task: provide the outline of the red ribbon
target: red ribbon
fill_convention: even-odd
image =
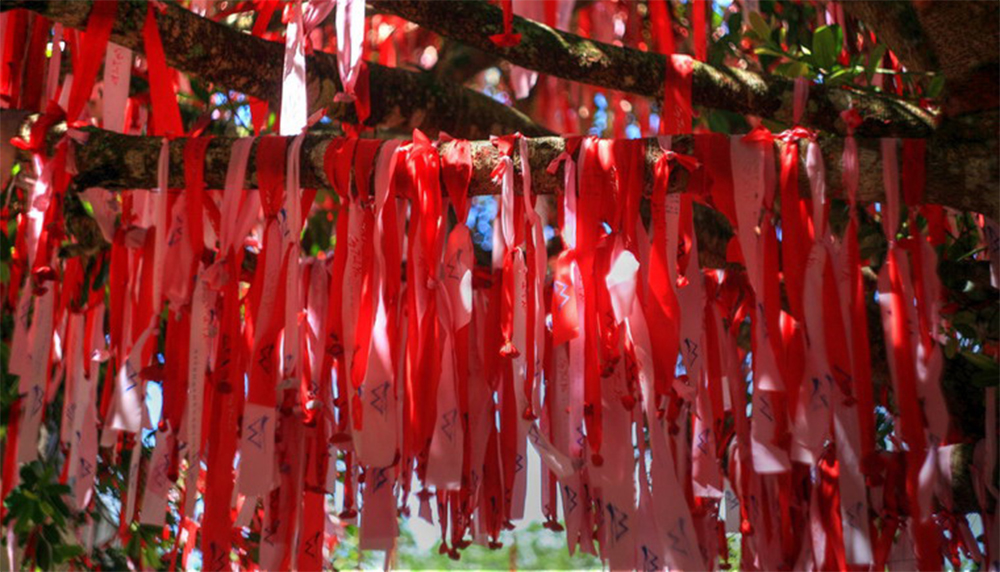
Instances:
[[[257,151],[258,185],[262,207],[267,220],[264,232],[264,244],[259,255],[251,295],[251,311],[255,341],[249,379],[248,401],[263,405],[274,405],[276,400],[274,384],[276,380],[279,354],[277,343],[280,331],[283,326],[284,305],[261,299],[268,280],[276,280],[276,300],[283,300],[287,260],[281,247],[280,234],[272,231],[284,202],[287,138],[267,135],[259,140]],[[267,258],[279,256],[281,270],[277,277],[266,277]],[[267,328],[259,334],[255,330],[262,327]],[[269,318],[264,317],[265,313],[270,314]]]
[[[374,317],[373,281],[374,255],[374,219],[373,206],[369,188],[376,154],[381,143],[379,140],[366,139],[358,142],[354,165],[356,186],[358,191],[358,198],[363,209],[364,221],[362,225],[363,232],[360,304],[354,335],[355,346],[353,350],[351,380],[353,389],[352,396],[352,410],[355,430],[361,430],[363,406],[358,391],[363,382],[368,365],[368,357],[372,335],[372,324]]]
[[[675,49],[670,12],[670,4],[668,0],[649,0],[648,7],[652,25],[653,35],[659,52],[663,54],[668,55],[675,53]]]
[[[503,33],[490,36],[490,40],[499,47],[508,48],[515,46],[521,41],[521,34],[512,33],[513,15],[513,0],[499,0],[503,13]]]
[[[441,165],[442,177],[446,191],[455,211],[458,223],[463,225],[468,216],[468,201],[467,192],[472,175],[472,167],[471,146],[467,140],[454,140],[442,157]]]
[[[321,385],[330,383],[328,377],[335,359],[337,368],[337,393],[340,397],[336,403],[341,412],[340,427],[344,430],[346,421],[346,401],[348,378],[344,357],[344,330],[341,299],[347,259],[347,248],[335,248],[330,283],[330,292],[327,310],[328,338],[323,342],[325,350],[322,373],[325,379]],[[348,204],[350,200],[349,185],[350,171],[358,139],[339,139],[330,142],[324,154],[324,171],[328,180],[340,199],[340,204],[337,215],[336,244],[345,245],[348,239],[350,212]]]
[[[184,131],[177,101],[172,85],[173,71],[167,67],[165,56],[156,19],[154,4],[150,2],[147,8],[147,15],[143,27],[143,40],[147,59],[153,117],[151,122],[152,134],[156,136],[177,137],[184,135]]]
[[[0,93],[9,104],[17,103],[21,93],[22,68],[24,47],[27,37],[27,25],[29,13],[25,10],[14,10],[7,13],[6,27],[3,31],[3,50],[0,71]]]
[[[411,188],[415,193],[415,201],[410,223],[407,277],[413,277],[413,287],[409,289],[410,332],[408,341],[407,356],[418,369],[407,370],[407,397],[409,401],[409,418],[413,428],[414,453],[425,455],[432,436],[436,417],[437,382],[440,375],[441,361],[440,331],[437,314],[437,297],[431,288],[436,285],[443,234],[441,220],[442,206],[438,154],[427,137],[420,130],[415,130],[406,165]],[[423,317],[419,317],[418,295],[426,295]],[[417,242],[422,256],[417,257]]]
[[[690,186],[709,198],[713,207],[726,216],[733,228],[737,227],[737,219],[734,192],[733,175],[730,158],[730,139],[723,134],[715,133],[695,134],[695,158],[705,167],[692,173]]]
[[[692,0],[689,5],[693,15],[692,19],[693,45],[696,59],[703,62],[707,60],[708,42],[707,38],[708,24],[706,21],[706,11],[711,9],[712,4],[703,0]]]
[[[622,214],[620,225],[617,220],[614,228],[621,228],[626,241],[626,246],[634,251],[638,243],[636,226],[640,221],[639,214],[641,201],[643,193],[645,169],[645,142],[639,139],[623,139],[612,142],[615,158],[615,163],[619,193],[623,197]]]
[[[36,15],[33,23],[31,36],[28,47],[25,63],[28,70],[41,70],[45,68],[46,46],[49,41],[49,34],[52,28],[51,23],[47,18]],[[24,79],[25,82],[17,108],[41,111],[43,103],[42,97],[43,93],[43,83],[47,74],[39,73],[28,73]],[[94,19],[93,15],[88,22],[88,26]],[[91,38],[90,33],[87,38]]]
[[[245,344],[240,332],[240,313],[239,284],[234,278],[224,286],[222,298],[222,316],[217,359],[209,386],[211,427],[208,436],[209,440],[204,500],[205,506],[201,544],[204,555],[205,570],[228,570],[233,524],[232,513],[230,509],[234,479],[232,468],[238,441],[239,421],[243,408],[243,392],[236,389],[242,385],[245,362]],[[242,258],[241,254],[228,261],[230,275],[235,277]],[[176,357],[168,353],[168,360],[175,361]]]
[[[660,133],[666,135],[688,134],[692,132],[692,118],[694,113],[692,107],[692,89],[693,61],[690,56],[675,54],[667,55],[664,91],[664,104],[661,112]]]
[[[197,268],[201,260],[201,255],[204,248],[204,231],[203,227],[205,194],[204,171],[207,146],[211,141],[211,137],[188,138],[184,148],[185,176],[185,196],[188,224],[188,232],[193,253],[193,270]]]
[[[812,237],[810,231],[810,219],[808,207],[799,195],[799,152],[797,139],[808,136],[808,131],[797,127],[778,136],[785,141],[781,156],[780,191],[781,191],[782,251],[783,273],[791,314],[801,322],[803,318],[805,271],[812,244]]]
[[[587,430],[587,441],[592,453],[592,459],[595,465],[602,465],[603,459],[600,454],[603,430],[601,396],[600,346],[600,329],[598,311],[599,289],[607,290],[602,281],[597,279],[598,270],[596,256],[600,237],[603,232],[602,224],[608,211],[603,208],[601,203],[612,193],[613,183],[610,179],[610,165],[602,165],[602,151],[610,151],[610,141],[592,138],[582,150],[586,154],[582,161],[581,182],[588,182],[580,185],[578,209],[576,260],[579,265],[585,292],[584,331],[584,419]]]
[[[94,2],[88,21],[86,33],[83,38],[80,59],[73,63],[80,63],[79,67],[74,66],[75,73],[67,106],[67,118],[72,123],[76,122],[90,97],[99,67],[104,60],[107,45],[117,12],[117,0]],[[149,39],[147,39],[147,56],[151,59],[150,76],[153,75],[152,61],[153,57],[150,53]],[[157,32],[156,39],[159,47],[159,38]],[[147,16],[147,22],[151,16]]]

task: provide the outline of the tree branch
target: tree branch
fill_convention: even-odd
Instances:
[[[666,61],[664,55],[600,43],[515,16],[514,31],[522,35],[522,42],[510,48],[497,47],[488,37],[502,30],[502,10],[482,0],[458,0],[447,2],[429,2],[421,0],[372,0],[372,4],[382,11],[400,16],[445,36],[497,55],[523,67],[566,79],[654,98],[662,98]],[[803,124],[834,133],[845,134],[845,127],[838,114],[853,104],[865,120],[857,131],[858,136],[877,137],[891,136],[926,137],[934,131],[934,117],[912,104],[887,96],[867,93],[847,88],[829,88],[813,84]],[[733,68],[718,68],[697,61],[694,66],[692,99],[695,105],[764,117],[791,123],[793,81],[782,77],[758,74]]]
[[[520,132],[534,136],[550,134],[525,115],[482,94],[458,85],[439,82],[431,75],[369,63],[372,116],[366,121],[367,125],[407,131],[418,128],[434,136],[441,130],[460,137],[485,138],[490,134]],[[283,48],[281,44],[248,35],[202,17],[173,3],[168,3],[164,14],[156,18],[169,65],[229,89],[276,103],[280,100],[282,78]],[[310,111],[326,108],[331,119],[356,121],[353,104],[335,102],[334,97],[341,88],[335,55],[317,51],[307,57],[307,88]],[[84,29],[93,1],[69,0],[11,0],[4,3],[4,9],[26,8],[70,27]],[[112,41],[139,52],[143,52],[142,27],[146,13],[146,1],[119,2],[118,13],[111,37]]]
[[[1000,5],[995,1],[927,2],[855,0],[843,3],[845,12],[863,23],[877,34],[878,40],[890,48],[908,69],[914,71],[933,71],[943,74],[946,80],[942,111],[945,116],[954,116],[974,111],[995,109],[1000,102],[1000,28]]]
[[[961,211],[979,212],[995,218],[1000,214],[1000,163],[997,140],[973,143],[933,137],[928,140],[926,202],[951,207]],[[86,128],[87,142],[76,148],[77,182],[83,188],[99,186],[113,190],[155,187],[157,158],[160,146],[160,138],[124,135],[96,128]],[[533,191],[537,194],[552,194],[562,188],[562,167],[554,175],[547,172],[547,167],[565,148],[564,139],[556,136],[529,139]],[[878,139],[859,139],[860,183],[858,198],[860,202],[875,202],[884,200],[880,143]],[[303,187],[330,188],[323,169],[323,159],[326,147],[333,138],[327,135],[307,135],[303,143],[301,178]],[[500,155],[488,140],[472,141],[474,170],[469,195],[497,194],[498,188],[491,180],[491,173]],[[234,138],[216,137],[209,143],[206,158],[206,184],[211,188],[222,188]],[[825,137],[820,142],[827,168],[827,186],[835,192],[842,188],[840,163],[843,150],[843,139]],[[171,140],[170,187],[184,187],[183,148],[187,139]],[[646,193],[652,190],[652,168],[662,152],[656,139],[646,139]],[[692,136],[678,136],[673,139],[673,149],[683,153],[691,153],[693,140]],[[687,185],[687,175],[679,169],[678,174],[671,179],[669,192],[683,192]],[[251,154],[246,185],[256,187],[255,155]],[[21,132],[25,134],[38,116],[34,114],[21,125]],[[49,132],[54,143],[65,129],[65,123]],[[805,153],[803,148],[801,174],[805,176]],[[806,194],[809,185],[803,183],[800,187]],[[450,143],[442,143],[442,153]],[[516,163],[519,169],[521,158],[517,157]]]

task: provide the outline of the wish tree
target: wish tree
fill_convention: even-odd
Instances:
[[[389,567],[440,567],[482,548],[518,556],[505,533],[533,516],[568,549],[570,566],[618,569],[995,569],[999,566],[997,389],[1000,330],[1000,146],[1000,4],[994,1],[676,0],[48,0],[7,0],[1,5],[2,241],[0,252],[3,568],[8,569],[330,569],[362,565],[337,547],[349,544]],[[406,519],[425,519],[438,529],[437,555],[400,560]]]

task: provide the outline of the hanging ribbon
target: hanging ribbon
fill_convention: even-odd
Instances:
[[[335,20],[337,44],[338,66],[343,92],[336,97],[336,101],[354,101],[359,124],[363,124],[369,115],[368,72],[367,66],[362,60],[362,52],[365,30],[365,2],[361,0],[337,0]]]
[[[657,50],[661,53],[668,56],[675,53],[675,47],[671,20],[669,0],[653,0],[648,3],[648,7],[653,31],[652,35],[656,43]]]
[[[305,34],[303,22],[303,10],[301,0],[288,4],[288,21],[285,34],[285,44],[279,125],[281,135],[299,135],[306,126],[308,113],[306,81]],[[340,34],[338,29],[338,42]]]
[[[689,6],[692,13],[692,39],[694,50],[695,59],[702,62],[707,61],[708,51],[708,40],[709,22],[706,21],[706,11],[710,13],[713,4],[704,0],[692,0]]]
[[[690,56],[675,54],[669,54],[666,59],[663,109],[661,111],[660,134],[665,135],[671,135],[688,134],[692,132],[692,118],[694,114],[692,106],[692,81],[694,64]]]
[[[178,137],[183,135],[184,131],[179,109],[172,85],[172,79],[175,73],[167,67],[166,60],[155,15],[157,9],[152,1],[147,7],[147,13],[143,28],[143,42],[148,65],[148,72],[153,118],[151,133],[155,136]]]
[[[121,133],[125,133],[125,123],[132,64],[133,57],[130,49],[112,43],[108,43],[106,52],[103,79],[104,88],[102,102],[103,106],[102,113],[102,128]]]
[[[883,139],[882,144],[883,176],[886,192],[885,216],[884,225],[890,245],[886,260],[879,274],[879,299],[886,339],[891,341],[888,358],[894,391],[899,406],[900,434],[907,445],[905,480],[906,494],[910,507],[917,561],[921,568],[940,569],[938,534],[933,529],[933,522],[925,508],[929,503],[928,492],[920,486],[920,473],[927,451],[927,442],[922,423],[923,414],[918,400],[916,360],[908,323],[915,321],[909,316],[913,311],[912,292],[904,250],[895,239],[898,222],[898,209],[899,177],[896,148],[898,141],[893,139]]]
[[[81,42],[81,56],[78,60],[80,64],[79,68],[74,66],[74,74],[68,104],[66,108],[68,120],[73,124],[80,117],[86,103],[90,98],[99,67],[102,60],[100,55],[104,54],[117,13],[117,0],[95,3],[88,19],[87,29]]]
[[[279,363],[278,337],[284,321],[284,305],[271,303],[272,300],[283,300],[288,262],[285,251],[278,216],[283,206],[286,148],[286,139],[279,137],[263,137],[258,144],[257,155],[259,192],[265,217],[264,244],[257,261],[257,268],[250,294],[253,339],[246,406],[242,425],[240,451],[242,465],[253,469],[240,471],[239,491],[248,495],[262,495],[271,491],[274,461],[276,388]]]
[[[513,23],[514,13],[513,0],[499,0],[502,11],[503,19],[503,33],[490,36],[490,40],[496,45],[503,48],[509,48],[515,46],[520,43],[521,38],[521,34],[513,33]]]

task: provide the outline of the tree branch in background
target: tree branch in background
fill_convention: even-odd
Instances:
[[[433,136],[441,130],[460,137],[485,138],[490,134],[519,132],[536,136],[550,133],[525,115],[478,92],[453,84],[438,81],[431,75],[369,63],[372,116],[366,121],[368,125],[407,131],[418,128]],[[174,68],[212,82],[221,88],[232,90],[276,103],[280,101],[284,45],[245,34],[200,16],[173,3],[166,3],[166,10],[157,20],[168,64]],[[334,97],[341,88],[335,55],[317,51],[307,57],[307,87],[310,111],[326,108],[329,116],[337,120],[355,121],[354,104],[334,102]],[[84,29],[93,2],[77,0],[11,0],[4,3],[4,9],[26,8],[67,26]],[[144,50],[141,29],[146,13],[146,2],[120,2],[111,41],[140,52]]]
[[[484,0],[458,0],[447,2],[429,2],[421,0],[374,0],[370,3],[383,12],[395,14],[445,36],[501,57],[519,66],[566,79],[658,99],[662,98],[666,61],[664,55],[601,43],[515,16],[513,32],[522,34],[522,41],[511,48],[497,47],[488,37],[502,30],[502,11]],[[853,104],[865,121],[857,130],[858,135],[872,137],[896,136],[925,137],[933,133],[935,122],[933,116],[913,104],[887,96],[856,91],[845,87],[834,88],[814,84],[802,124],[829,132],[844,134],[846,129],[838,114]],[[793,81],[782,77],[758,74],[733,68],[718,68],[697,61],[694,66],[692,98],[694,105],[769,118],[791,124]]]
[[[436,64],[431,71],[439,80],[463,84],[469,81],[484,70],[499,63],[499,59],[494,55],[453,40],[445,39]]]
[[[878,39],[894,52],[906,68],[912,71],[937,71],[946,77],[945,96],[942,110],[945,116],[954,116],[975,111],[995,109],[1000,103],[1000,5],[997,1],[926,2],[863,0],[842,3],[847,14],[859,20],[876,33]]]

